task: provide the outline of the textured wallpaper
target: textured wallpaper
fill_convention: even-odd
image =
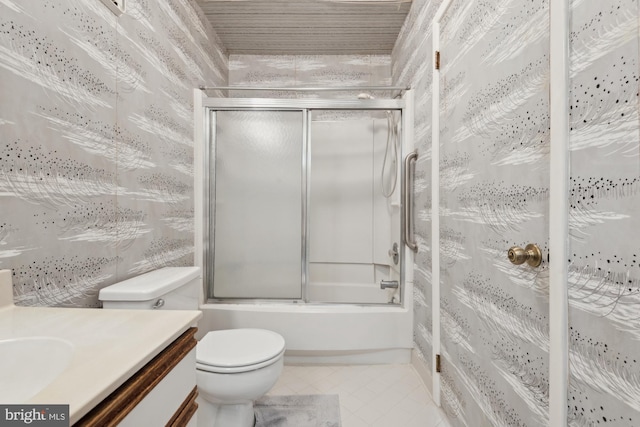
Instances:
[[[442,405],[454,425],[528,426],[548,424],[548,269],[545,261],[539,269],[512,266],[505,260],[505,249],[513,244],[538,243],[546,254],[547,239],[549,122],[548,111],[548,2],[502,1],[454,1],[443,22],[441,95],[443,127],[441,134],[441,307],[443,368],[441,386]],[[640,422],[640,350],[638,246],[640,200],[637,189],[640,173],[638,1],[572,0],[570,32],[571,125],[569,293],[570,377],[567,424],[573,426],[637,426]],[[428,363],[432,353],[430,220],[431,76],[431,22],[440,2],[415,1],[392,55],[393,82],[411,84],[417,91],[416,131],[419,156],[416,180],[416,230],[421,242],[415,267],[414,324],[415,344]]]
[[[571,88],[570,107],[570,217],[569,291],[570,353],[569,426],[640,426],[640,118],[638,114],[639,70],[639,6],[637,0],[573,0],[571,16],[570,65]]]
[[[441,198],[440,227],[441,301],[442,405],[456,426],[548,426],[549,277],[546,261],[538,268],[511,265],[506,256],[509,247],[537,243],[546,256],[548,252],[549,170],[549,10],[547,1],[532,2],[524,0],[486,2],[455,0],[443,18],[441,29],[440,190]]]
[[[387,55],[229,55],[229,84],[235,86],[274,87],[284,87],[303,86],[307,87],[356,86],[380,86],[391,85],[391,58]],[[256,97],[279,98],[314,97],[355,99],[361,91],[314,92],[266,91],[232,91],[231,97]],[[376,96],[388,96],[387,92],[377,93],[367,91]]]
[[[126,13],[118,19],[98,0],[47,0],[32,2],[0,0],[0,215],[0,267],[14,270],[14,294],[18,305],[98,306],[97,291],[102,287],[131,276],[168,265],[188,265],[193,263],[193,88],[203,84],[211,85],[227,83],[227,59],[214,33],[193,0],[128,0]]]
[[[409,85],[414,89],[415,105],[415,142],[418,153],[415,171],[414,193],[415,225],[415,235],[418,246],[414,267],[414,341],[419,355],[423,357],[425,363],[430,366],[432,358],[432,314],[431,213],[431,141],[433,57],[432,53],[432,21],[441,1],[414,0],[413,4],[392,53],[392,76],[394,85]]]

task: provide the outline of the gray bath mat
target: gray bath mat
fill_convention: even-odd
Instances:
[[[256,427],[341,427],[339,400],[338,395],[286,395],[284,396],[266,396],[256,401],[254,407],[256,418]]]

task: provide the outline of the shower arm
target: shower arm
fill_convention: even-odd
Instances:
[[[403,201],[402,205],[403,209],[404,223],[403,238],[404,242],[412,251],[416,252],[418,249],[418,244],[414,241],[413,228],[414,228],[412,211],[413,199],[413,192],[410,186],[412,181],[411,164],[418,158],[417,150],[415,150],[407,155],[404,162],[404,171],[402,187],[403,187]]]

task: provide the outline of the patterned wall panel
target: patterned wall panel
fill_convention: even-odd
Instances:
[[[118,19],[97,0],[22,2],[0,0],[0,190],[0,268],[14,269],[14,296],[20,305],[98,306],[97,291],[108,284],[161,266],[193,264],[193,182],[192,89],[202,84],[226,84],[227,60],[216,35],[192,0],[127,1],[127,12]]]
[[[640,426],[640,269],[640,157],[640,130],[638,110],[639,74],[639,8],[637,0],[619,0],[604,2],[593,0],[572,0],[571,6],[570,73],[571,80],[570,115],[570,250],[569,259],[570,383],[568,405],[569,416],[568,424],[572,426],[591,426],[595,425]]]
[[[233,86],[274,87],[288,87],[299,86],[314,87],[367,86],[381,86],[390,85],[391,79],[390,68],[391,60],[389,55],[229,55],[229,83]],[[232,91],[229,96],[236,97],[298,98],[307,97],[338,98],[355,99],[361,91],[319,92],[306,92],[270,91]],[[375,96],[389,96],[388,92],[371,93]]]
[[[571,190],[569,280],[570,316],[570,354],[569,425],[638,425],[640,394],[640,376],[637,313],[639,289],[637,235],[640,202],[636,188],[640,178],[638,112],[638,0],[606,2],[591,0],[573,0],[571,26]],[[546,349],[548,339],[545,296],[546,278],[544,268],[535,278],[530,274],[510,275],[510,267],[498,259],[518,223],[501,230],[496,219],[545,197],[545,186],[525,189],[488,181],[473,165],[487,157],[498,170],[518,164],[530,171],[548,154],[548,123],[544,106],[534,102],[525,112],[510,106],[511,127],[503,135],[494,135],[491,144],[480,144],[473,150],[444,147],[441,162],[443,189],[448,193],[464,187],[468,190],[460,200],[486,209],[475,209],[495,236],[482,242],[450,218],[443,221],[442,240],[443,286],[460,266],[467,247],[480,246],[501,273],[484,277],[478,274],[452,280],[468,295],[474,296],[473,308],[464,307],[464,298],[445,296],[441,302],[445,347],[464,349],[456,357],[457,368],[445,362],[441,385],[444,408],[457,425],[545,425],[547,400]],[[474,2],[455,2],[449,15],[456,15],[455,27],[462,33],[472,34],[483,43],[502,41],[503,49],[484,50],[485,61],[468,61],[477,70],[478,64],[509,67],[509,60],[520,54],[548,29],[546,2],[535,2],[527,7],[516,1],[484,2],[485,11]],[[428,26],[440,2],[415,1],[391,57],[394,83],[411,83],[417,90],[416,132],[419,151],[430,154],[430,132],[422,131],[429,126],[430,102],[421,103],[420,83],[424,81],[428,90],[423,97],[430,98],[430,60],[431,30]],[[424,238],[417,257],[414,334],[418,349],[430,360],[431,316],[430,312],[429,191],[429,162],[419,163],[416,181],[417,234]],[[533,77],[517,91],[503,91],[511,85],[508,79],[477,97],[476,111],[482,111],[483,97],[497,97],[495,107],[533,97],[522,89],[539,87],[543,73],[537,76],[523,66],[520,74]],[[460,104],[465,75],[448,75],[442,95],[451,103]],[[535,299],[504,281],[506,275],[518,287],[534,282]],[[495,39],[497,21],[510,31]],[[472,314],[485,308],[490,315],[480,320]],[[476,128],[474,136],[500,129]],[[459,375],[460,366],[468,372],[467,378]],[[510,7],[523,13],[503,13]],[[531,343],[522,347],[523,336]],[[510,80],[523,83],[515,74]],[[514,204],[521,196],[525,204]],[[514,328],[505,333],[504,324]],[[509,176],[522,175],[515,169]],[[427,62],[424,74],[418,71]],[[516,147],[523,141],[526,150]],[[420,116],[428,118],[423,126]]]
[[[513,269],[503,260],[506,247],[535,240],[545,248],[548,184],[544,177],[548,172],[548,101],[545,89],[548,70],[548,40],[546,36],[548,5],[544,1],[532,5],[513,0],[494,2],[454,2],[448,14],[444,40],[442,89],[444,134],[440,160],[442,205],[441,230],[441,315],[444,360],[441,385],[443,407],[456,425],[545,425],[547,418],[547,360],[548,339],[546,286],[548,280],[546,264],[537,272]],[[417,347],[428,362],[431,357],[431,307],[430,192],[432,41],[432,19],[441,2],[415,2],[391,58],[394,83],[410,83],[416,90],[416,134],[419,153],[416,182],[417,233],[421,242],[415,267],[415,306],[414,333]],[[528,232],[516,216],[524,208],[535,211],[529,219],[535,232]],[[531,186],[520,172],[524,168],[533,168],[540,175]],[[475,72],[467,74],[471,63]]]
[[[394,85],[408,85],[414,89],[415,105],[415,142],[419,155],[416,163],[414,188],[415,234],[419,249],[416,255],[414,267],[414,342],[419,354],[427,365],[431,366],[432,354],[432,338],[433,334],[432,319],[431,210],[431,157],[432,73],[433,68],[432,47],[432,20],[442,0],[432,1],[421,0],[414,2],[400,33],[392,54],[392,76]]]

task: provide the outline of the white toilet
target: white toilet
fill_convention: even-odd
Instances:
[[[198,427],[249,427],[254,425],[253,402],[271,389],[282,372],[285,347],[284,338],[275,332],[259,329],[234,329],[208,332],[196,346],[196,373],[198,392]],[[182,309],[197,310],[200,278],[200,267],[166,267],[120,282],[100,290],[99,297],[105,309]]]

